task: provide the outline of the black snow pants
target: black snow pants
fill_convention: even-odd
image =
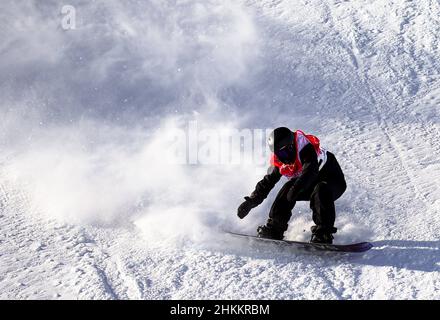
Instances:
[[[328,152],[328,157],[326,163],[319,173],[317,181],[307,190],[302,191],[295,200],[300,201],[310,201],[310,207],[313,213],[312,218],[315,224],[321,228],[330,228],[334,226],[335,218],[335,206],[334,201],[338,199],[346,190],[346,182],[341,168],[335,157],[332,153]],[[296,201],[290,202],[288,200],[286,195],[295,182],[295,179],[290,179],[279,191],[270,210],[268,224],[275,228],[283,231],[287,230],[289,221],[291,217]]]

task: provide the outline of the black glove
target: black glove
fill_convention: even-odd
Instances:
[[[247,201],[244,202],[238,207],[237,214],[240,219],[242,219],[249,214],[250,210],[256,207],[260,204],[261,204],[262,200],[258,198],[251,198],[247,196],[243,198]]]

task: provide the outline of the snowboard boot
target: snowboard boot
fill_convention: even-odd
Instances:
[[[332,244],[334,239],[333,234],[337,232],[337,228],[331,227],[313,226],[311,227],[312,235],[310,242],[315,243]]]
[[[257,228],[257,233],[259,238],[264,238],[278,240],[282,240],[284,237],[284,231],[273,227],[269,225],[262,225]]]

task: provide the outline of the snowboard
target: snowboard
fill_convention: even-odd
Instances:
[[[283,240],[278,240],[263,238],[256,236],[243,234],[232,232],[227,231],[227,233],[235,237],[243,238],[254,241],[259,241],[269,243],[273,243],[282,246],[292,246],[307,250],[329,251],[340,252],[346,252],[359,253],[367,251],[373,247],[372,243],[367,242],[363,242],[350,244],[327,244],[304,242],[299,241]]]

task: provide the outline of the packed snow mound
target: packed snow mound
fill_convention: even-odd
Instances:
[[[0,129],[0,185],[1,265],[0,298],[176,299],[180,298],[309,299],[439,299],[440,282],[440,217],[440,141],[440,72],[439,51],[440,3],[431,0],[390,2],[378,1],[271,0],[149,1],[71,1],[69,9],[74,9],[74,27],[66,29],[66,8],[56,1],[28,1],[24,3],[7,0],[0,3],[0,81],[2,125]],[[256,247],[224,236],[222,229],[251,233],[264,222],[276,192],[242,221],[235,216],[236,208],[263,175],[268,157],[263,147],[265,130],[282,125],[316,134],[326,148],[336,154],[348,181],[348,191],[337,202],[336,243],[371,240],[376,247],[361,256],[313,254],[278,249],[271,246]],[[256,154],[240,143],[238,163],[222,157],[221,133],[238,130],[244,135],[250,132],[262,152]],[[297,204],[286,237],[292,240],[309,240],[312,222],[308,203]],[[177,142],[169,139],[174,132],[184,133],[189,152],[183,155],[184,163],[170,163],[167,148]],[[191,129],[197,133],[198,161],[192,161]],[[201,158],[219,160],[213,164],[200,163]]]

